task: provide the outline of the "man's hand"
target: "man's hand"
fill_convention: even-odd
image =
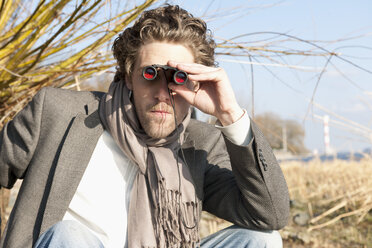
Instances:
[[[223,126],[226,126],[233,123],[239,119],[244,113],[236,101],[235,96],[227,75],[225,71],[221,68],[210,67],[194,63],[189,64],[183,63],[178,63],[174,61],[168,61],[169,66],[175,67],[188,73],[188,78],[196,84],[194,89],[190,89],[185,85],[177,85],[173,83],[169,83],[169,88],[182,97],[189,103],[203,112],[215,116],[220,121]]]

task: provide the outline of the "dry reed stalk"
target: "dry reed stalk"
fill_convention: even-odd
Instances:
[[[366,212],[364,211],[369,211],[372,207],[372,206],[367,206],[367,207],[359,209],[353,211],[338,215],[338,216],[332,219],[331,220],[321,224],[314,226],[309,227],[308,230],[310,232],[317,229],[323,228],[332,224],[333,224],[339,220],[343,218],[355,215],[362,213]]]
[[[339,196],[333,197],[335,198],[323,200],[319,202],[322,205],[326,205],[332,202],[342,199],[346,197],[352,197],[356,195],[361,193],[365,193],[365,188],[360,188],[356,190],[350,193],[351,192],[346,192],[346,193]],[[371,190],[367,190],[367,192],[372,192],[372,188]]]
[[[317,222],[321,219],[340,209],[341,208],[345,207],[347,203],[347,201],[343,200],[345,201],[343,201],[330,209],[318,216],[310,220],[310,223],[313,224]]]

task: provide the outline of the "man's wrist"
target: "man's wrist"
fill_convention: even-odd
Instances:
[[[232,124],[239,120],[244,114],[244,113],[243,109],[238,106],[233,109],[233,110],[225,112],[226,113],[221,114],[218,118],[218,119],[223,126],[227,126]]]
[[[216,122],[215,127],[221,131],[231,142],[237,145],[240,145],[245,146],[249,144],[253,136],[250,126],[250,119],[246,111],[247,110],[243,110],[244,113],[242,117],[238,120],[232,124],[227,126],[222,126],[222,125],[219,120]]]

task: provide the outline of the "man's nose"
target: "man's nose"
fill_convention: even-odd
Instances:
[[[161,71],[159,76],[160,76],[159,80],[157,83],[156,91],[155,96],[159,101],[167,102],[170,101],[170,98],[168,86],[168,80],[164,71]]]

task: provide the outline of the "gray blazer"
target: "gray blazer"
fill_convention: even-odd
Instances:
[[[44,87],[34,98],[13,120],[5,125],[0,135],[0,187],[11,188],[17,179],[24,179],[0,244],[0,247],[31,247],[42,233],[54,224],[62,219],[72,199],[103,129],[99,119],[98,109],[99,99],[102,93],[94,92],[79,92]],[[269,145],[255,124],[251,122],[253,138],[248,146],[238,146],[233,144],[211,125],[192,120],[185,133],[186,137],[183,147],[185,156],[195,183],[198,199],[203,205],[203,209],[238,225],[252,229],[270,230],[283,228],[286,224],[289,214],[289,196],[285,179]],[[97,183],[103,183],[107,179],[97,178]]]

